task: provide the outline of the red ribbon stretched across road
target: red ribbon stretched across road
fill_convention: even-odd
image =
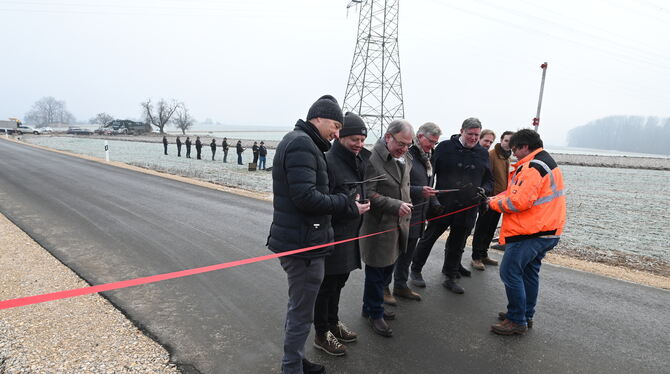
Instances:
[[[348,242],[360,239],[374,236],[398,230],[397,228],[387,230],[344,240],[273,254],[202,267],[174,272],[98,285],[44,294],[0,301],[0,310],[13,308],[90,294],[157,282],[165,280],[189,276],[248,264],[305,252],[316,249]],[[414,224],[419,224],[451,215],[477,207],[477,204],[445,214],[420,222]]]

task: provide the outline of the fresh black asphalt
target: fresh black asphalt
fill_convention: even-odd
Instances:
[[[395,337],[384,338],[373,334],[360,313],[363,271],[355,271],[343,292],[340,318],[361,335],[358,342],[350,344],[347,357],[331,358],[313,348],[311,335],[306,348],[308,357],[327,366],[329,373],[468,373],[489,372],[512,373],[670,373],[670,326],[670,292],[549,265],[543,266],[541,292],[534,328],[522,337],[499,337],[488,331],[507,302],[495,267],[473,274],[472,278],[461,280],[466,292],[463,296],[450,293],[441,286],[440,265],[443,257],[439,241],[424,271],[429,287],[418,291],[425,297],[422,302],[402,301],[395,310],[399,318],[391,323]],[[0,211],[51,253],[92,285],[210,265],[267,254],[265,243],[273,209],[269,203],[0,140]],[[278,373],[282,350],[281,339],[287,292],[285,276],[277,259],[244,266],[103,293],[110,301],[150,336],[166,347],[183,371],[209,373]],[[463,263],[469,266],[467,249]]]

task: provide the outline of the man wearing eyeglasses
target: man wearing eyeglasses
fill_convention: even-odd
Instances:
[[[458,190],[438,194],[438,199],[446,212],[453,212],[478,203],[492,190],[493,182],[487,150],[479,144],[479,140],[482,126],[478,118],[468,118],[463,123],[459,134],[452,135],[450,139],[440,143],[434,151],[433,162],[436,178],[436,190]],[[464,289],[456,281],[462,276],[470,276],[471,272],[460,265],[466,240],[475,223],[477,209],[472,208],[462,212],[437,219],[429,222],[425,231],[418,243],[412,263],[410,276],[414,285],[424,288],[426,284],[421,273],[434,244],[448,227],[450,231],[445,247],[445,259],[441,272],[447,277],[442,286],[455,293],[463,295]]]
[[[410,172],[412,165],[411,159],[407,152],[413,141],[414,133],[411,124],[404,120],[394,120],[389,124],[385,135],[374,146],[365,173],[366,177],[387,176],[382,180],[377,179],[366,184],[366,189],[371,203],[370,212],[364,216],[360,235],[370,234],[382,231],[387,232],[360,240],[361,257],[365,265],[365,279],[362,314],[368,319],[374,332],[385,337],[392,337],[392,331],[385,319],[394,319],[394,314],[384,312],[384,287],[390,282],[396,260],[407,248],[410,220],[412,207],[410,197]]]

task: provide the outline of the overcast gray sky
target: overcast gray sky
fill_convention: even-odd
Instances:
[[[23,117],[35,101],[47,95],[64,101],[78,120],[85,120],[104,110],[119,118],[139,118],[141,101],[173,98],[185,103],[197,119],[211,118],[233,126],[292,125],[297,118],[303,118],[312,102],[321,95],[329,92],[342,101],[353,54],[358,17],[354,7],[347,12],[348,0],[227,0],[211,1],[99,0],[0,0],[2,60],[1,67],[0,118]],[[607,115],[670,116],[670,6],[662,0],[574,0],[546,1],[514,0],[416,0],[400,2],[399,42],[406,118],[417,126],[429,120],[438,123],[446,134],[456,133],[463,119],[472,116],[480,117],[484,126],[499,131],[529,126],[536,110],[543,61],[549,61],[540,131],[547,144],[562,145],[568,129]]]

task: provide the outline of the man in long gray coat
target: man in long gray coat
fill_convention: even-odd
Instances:
[[[361,256],[365,265],[365,281],[362,314],[368,317],[372,328],[375,333],[388,337],[392,336],[392,330],[385,321],[383,304],[384,288],[392,275],[395,263],[400,254],[405,251],[407,246],[411,213],[410,184],[410,171],[412,163],[407,152],[412,143],[414,135],[412,125],[406,120],[395,120],[389,124],[386,134],[374,145],[365,174],[367,178],[385,175],[385,180],[367,183],[366,188],[371,204],[370,212],[364,216],[360,235],[369,234],[387,230],[391,231],[360,240]]]

